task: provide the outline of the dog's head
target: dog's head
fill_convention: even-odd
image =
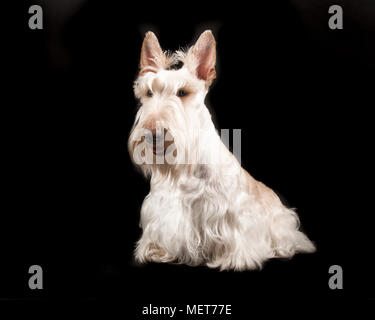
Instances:
[[[140,61],[140,72],[134,84],[135,96],[139,99],[141,106],[137,114],[129,140],[129,151],[133,161],[143,168],[145,172],[152,170],[153,166],[163,164],[187,164],[186,160],[194,156],[198,138],[204,130],[213,126],[210,115],[204,103],[208,89],[216,75],[215,67],[216,59],[216,43],[211,31],[207,30],[201,34],[196,43],[187,52],[179,51],[172,53],[163,52],[157,38],[151,31],[146,34],[142,45]]]

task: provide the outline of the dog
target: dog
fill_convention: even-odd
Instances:
[[[141,50],[139,74],[134,83],[134,93],[140,104],[128,142],[129,152],[132,160],[150,180],[150,192],[142,203],[140,225],[143,234],[136,245],[135,260],[141,263],[150,262],[179,263],[193,266],[202,265],[223,270],[249,270],[261,268],[264,262],[271,258],[289,258],[299,252],[312,253],[316,247],[300,229],[299,219],[295,211],[284,206],[277,195],[269,188],[248,174],[222,141],[212,121],[210,113],[204,102],[209,89],[216,76],[216,44],[212,31],[206,30],[188,50],[171,53],[163,51],[155,34],[151,32],[146,33]]]

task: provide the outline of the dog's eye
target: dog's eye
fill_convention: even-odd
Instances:
[[[148,98],[149,97],[152,97],[153,96],[153,92],[149,89],[146,94]]]
[[[179,97],[183,97],[187,95],[189,93],[185,90],[183,89],[179,89],[181,90],[178,90],[177,95]]]

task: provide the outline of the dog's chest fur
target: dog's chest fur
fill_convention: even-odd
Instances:
[[[242,193],[238,191],[238,182],[233,177],[226,179],[217,175],[217,169],[214,174],[211,167],[204,165],[195,166],[193,173],[182,173],[177,181],[172,184],[168,181],[162,181],[151,185],[151,191],[144,201],[141,212],[141,227],[151,230],[155,241],[169,243],[179,243],[176,254],[184,257],[184,251],[187,247],[190,253],[195,252],[195,261],[199,264],[202,260],[211,259],[212,252],[218,252],[213,246],[221,246],[223,242],[221,238],[225,228],[233,228],[239,225],[233,205],[235,199],[240,199]],[[160,227],[164,229],[161,233]]]

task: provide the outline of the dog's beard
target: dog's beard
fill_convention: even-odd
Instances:
[[[144,135],[144,129],[141,127],[135,127],[131,135],[129,141],[129,151],[132,157],[133,162],[139,166],[146,176],[162,177],[175,176],[185,162],[184,156],[186,147],[186,137],[182,137],[181,133],[174,134],[172,130],[168,130],[164,138],[157,139],[150,135]]]
[[[170,132],[166,129],[164,129],[163,132],[159,132],[157,135],[153,135],[149,132],[146,133],[146,138],[143,140],[146,142],[146,146],[147,148],[151,148],[154,155],[158,157],[164,157],[171,153],[173,151],[175,156],[176,154],[175,146],[174,141],[174,139]]]

